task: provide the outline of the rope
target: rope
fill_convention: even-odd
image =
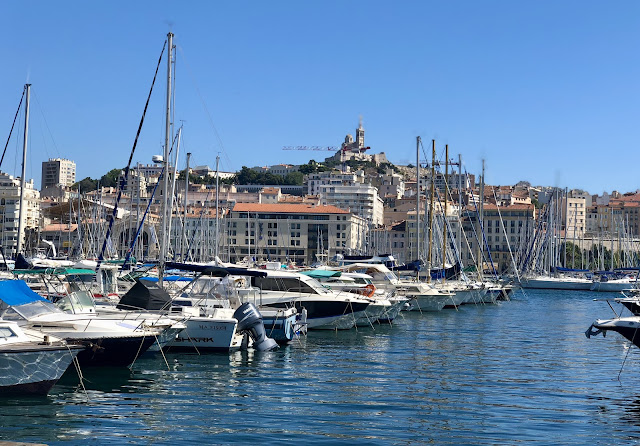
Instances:
[[[189,340],[193,346],[196,351],[198,355],[202,355],[201,354],[198,349],[193,340],[189,334],[186,328],[184,331],[186,333]]]
[[[165,355],[164,354],[162,346],[158,340],[157,336],[154,332],[154,337],[160,348],[160,352],[164,360],[168,370],[169,371],[171,370],[169,366],[168,362]]]
[[[80,384],[87,398],[87,402],[90,402],[89,397],[86,388],[84,384],[84,379],[79,363],[77,359],[77,355],[75,355],[72,360],[80,381]],[[66,346],[70,354],[73,355],[70,348],[67,343],[67,345]]]
[[[620,381],[620,377],[624,366],[631,350],[631,348],[628,348],[620,370],[617,377],[618,381]],[[637,334],[638,330],[637,327],[635,331],[634,330],[634,335],[631,342],[635,345],[635,338]]]
[[[133,361],[129,367],[130,370],[132,370],[133,366],[137,360],[139,356],[142,349],[142,347],[146,338],[146,334],[143,334],[143,337],[137,353]]]

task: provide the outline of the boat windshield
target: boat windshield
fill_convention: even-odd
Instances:
[[[34,317],[42,315],[61,312],[61,310],[57,309],[51,302],[35,301],[26,304],[8,307],[0,316],[6,320],[28,320]]]
[[[56,306],[64,312],[77,314],[84,313],[95,313],[95,304],[92,298],[84,291],[77,291],[61,298],[56,302]]]
[[[323,287],[321,283],[310,277],[301,275],[300,277],[296,276],[276,277],[272,276],[262,277],[252,277],[251,281],[253,286],[260,288],[263,291],[272,291],[293,292],[313,294],[328,294],[332,292]]]

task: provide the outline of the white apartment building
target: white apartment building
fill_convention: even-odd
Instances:
[[[269,167],[268,172],[275,175],[284,176],[288,175],[290,173],[299,171],[299,166],[295,165],[281,164],[277,164],[279,165],[274,165]]]
[[[364,172],[360,171],[353,173],[341,173],[337,171],[327,171],[325,172],[310,174],[306,177],[307,194],[312,195],[319,195],[321,191],[321,187],[329,185],[335,186],[344,185],[364,184]]]
[[[434,184],[434,188],[441,192],[445,191],[445,184],[448,184],[448,190],[450,191],[461,188],[464,190],[473,189],[474,186],[475,176],[467,173],[461,174],[453,172],[448,174],[446,183],[445,180],[445,174],[436,171]],[[421,169],[421,176],[419,181],[422,192],[430,190],[431,184],[431,169]]]
[[[584,197],[579,197],[575,198],[569,197],[564,200],[566,205],[562,210],[562,220],[567,239],[579,238],[583,236],[587,228],[587,218],[586,214],[587,210],[586,201]]]
[[[378,189],[368,184],[353,184],[351,185],[324,185],[320,187],[320,201],[322,205],[329,206],[335,206],[339,208],[355,214],[370,222],[374,226],[382,225],[384,218],[384,202],[378,195]]]
[[[50,158],[49,160],[42,163],[42,173],[41,190],[51,186],[72,186],[76,181],[76,166],[75,162],[67,159],[57,158]]]
[[[318,260],[318,256],[332,256],[336,254],[352,254],[361,249],[365,244],[367,225],[365,220],[351,213],[333,206],[312,206],[304,204],[283,204],[237,203],[225,221],[224,240],[225,252],[220,253],[220,257],[235,262],[248,258],[259,260],[301,263],[309,265]]]
[[[17,247],[20,205],[21,180],[5,173],[0,173],[0,243],[7,257],[15,256]],[[24,230],[23,237],[23,247],[26,246],[27,239],[25,235],[28,230],[34,230],[38,228],[40,216],[40,193],[35,189],[33,178],[30,181],[25,183],[25,188],[23,202],[25,208],[23,212],[22,221]]]
[[[360,171],[353,173],[342,173],[334,171],[311,174],[307,176],[307,193],[311,195],[319,195],[321,204],[327,206],[334,206],[355,214],[365,219],[375,226],[382,225],[384,214],[384,203],[378,192],[377,188],[369,184],[364,183],[364,172]]]

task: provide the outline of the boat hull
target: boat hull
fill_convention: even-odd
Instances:
[[[137,358],[148,350],[152,344],[156,342],[156,337],[140,335],[140,336],[109,338],[94,338],[84,339],[82,340],[90,346],[78,354],[78,360],[81,367],[99,367],[106,366],[125,367],[131,365]]]
[[[337,300],[333,301],[320,300],[316,301],[312,300],[298,300],[292,303],[299,313],[305,315],[305,322],[308,329],[348,329],[353,328],[359,318],[364,317],[365,311],[369,304],[368,302],[354,302]],[[275,308],[286,308],[291,307],[292,302],[274,302],[265,306]]]
[[[198,350],[227,352],[231,350],[236,350],[242,347],[243,336],[236,331],[237,325],[237,320],[233,319],[225,320],[217,320],[212,318],[200,317],[194,317],[185,322],[186,328],[177,335],[175,339],[167,344],[166,349],[172,351],[193,351]]]
[[[46,395],[67,369],[80,350],[76,347],[56,347],[38,346],[38,349],[14,349],[0,352],[0,396],[23,395],[27,394],[34,395]]]
[[[640,318],[636,317],[630,317],[626,318],[621,318],[605,320],[598,320],[592,324],[587,333],[588,337],[598,334],[601,331],[605,332],[608,331],[613,331],[618,333],[631,342],[637,347],[640,348]],[[592,332],[594,327],[599,331]]]
[[[619,281],[611,280],[613,281],[601,282],[593,282],[590,288],[591,291],[604,292],[620,292],[634,288],[636,284],[635,281]]]
[[[539,278],[541,279],[523,279],[521,283],[522,288],[535,289],[544,289],[567,290],[590,290],[592,282],[586,280],[573,280],[551,279]]]

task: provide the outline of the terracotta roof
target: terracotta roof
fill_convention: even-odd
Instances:
[[[64,224],[50,224],[45,226],[42,230],[44,232],[73,232],[77,230],[77,224],[70,224],[72,225]]]
[[[295,213],[318,214],[349,214],[349,212],[338,208],[334,206],[314,206],[303,204],[290,204],[276,203],[272,204],[258,203],[237,203],[232,210],[235,212],[252,212],[275,213]]]
[[[485,210],[495,210],[500,209],[500,211],[521,210],[531,210],[535,206],[532,204],[516,204],[505,206],[501,206],[499,207],[494,204],[486,203],[483,208]]]

